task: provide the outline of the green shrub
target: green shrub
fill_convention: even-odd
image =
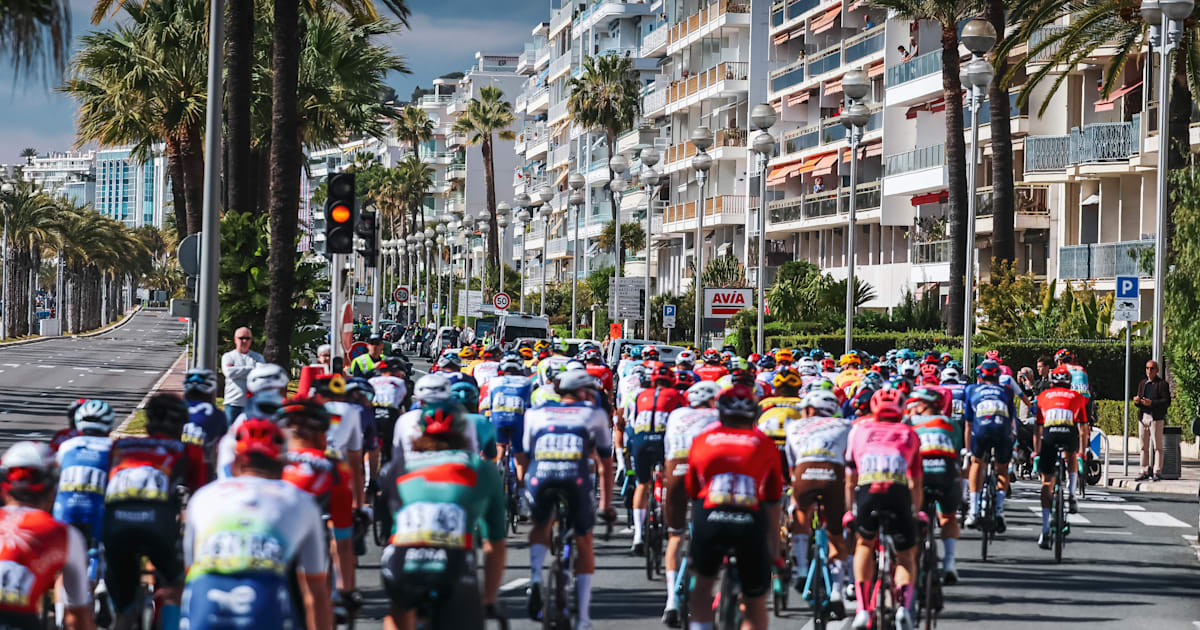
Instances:
[[[1098,421],[1093,423],[1100,428],[1112,438],[1120,439],[1123,434],[1122,413],[1124,404],[1122,400],[1098,400],[1096,402],[1096,413]],[[1184,436],[1184,441],[1190,441],[1196,438],[1190,431],[1191,419],[1190,415],[1187,411],[1186,406],[1173,401],[1168,413],[1167,424],[1171,426],[1179,426],[1183,428]],[[1129,407],[1129,429],[1131,437],[1137,437],[1139,432],[1137,417],[1137,408],[1131,403]],[[1111,442],[1113,448],[1119,448],[1117,442]]]
[[[981,353],[989,349],[998,349],[1005,364],[1016,370],[1025,366],[1035,367],[1038,356],[1046,355],[1052,357],[1055,351],[1065,347],[1074,352],[1079,362],[1088,372],[1090,384],[1097,399],[1122,399],[1124,395],[1124,369],[1125,357],[1124,342],[1059,341],[1040,342],[1006,342],[989,344],[977,350]],[[1132,344],[1130,392],[1134,391],[1143,374],[1142,367],[1151,355],[1151,347],[1148,341],[1136,341]]]
[[[853,344],[855,349],[867,351],[874,355],[883,355],[888,349],[908,347],[918,352],[954,347],[961,343],[959,339],[939,332],[910,331],[912,332],[895,332],[873,333],[855,335]],[[767,347],[796,347],[805,348],[818,347],[825,351],[839,356],[844,350],[844,334],[802,334],[800,335],[783,335],[766,338]]]

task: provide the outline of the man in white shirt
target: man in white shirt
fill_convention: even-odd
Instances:
[[[247,400],[246,379],[256,365],[265,362],[262,355],[249,349],[253,338],[250,328],[242,327],[234,332],[235,349],[225,353],[221,360],[221,368],[226,380],[223,403],[228,425],[232,424],[243,411]]]

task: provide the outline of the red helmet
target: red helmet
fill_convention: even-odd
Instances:
[[[719,363],[722,357],[718,351],[713,348],[708,348],[702,354],[702,360],[706,363]]]
[[[656,385],[660,385],[665,387],[669,387],[675,384],[676,379],[670,368],[660,363],[653,371],[652,376],[652,382]]]
[[[1069,350],[1064,348],[1055,352],[1054,359],[1057,363],[1073,363],[1075,360],[1074,354]]]
[[[1058,387],[1069,387],[1072,380],[1071,370],[1064,365],[1060,365],[1051,371],[1049,379],[1052,385]]]
[[[272,421],[261,418],[248,418],[241,423],[235,433],[236,446],[234,451],[240,457],[256,454],[262,455],[272,459],[280,459],[286,451],[284,437],[278,426]]]
[[[926,378],[938,376],[940,369],[940,365],[936,363],[923,363],[920,367],[921,376]]]
[[[682,390],[686,390],[696,383],[696,379],[692,372],[682,370],[675,373],[675,388]]]
[[[985,358],[999,362],[1001,361],[1000,354],[998,350],[989,350],[985,352]]]
[[[821,360],[820,364],[823,369],[827,371],[832,371],[836,367],[836,363],[831,357],[827,357]]]
[[[888,421],[897,421],[903,414],[903,406],[905,399],[905,393],[897,389],[881,389],[872,396],[870,403],[870,411],[875,415],[877,420]]]
[[[756,352],[750,354],[748,358],[749,361],[754,364],[757,364],[760,359],[761,359],[762,355]]]

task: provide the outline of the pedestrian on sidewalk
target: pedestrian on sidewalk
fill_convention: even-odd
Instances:
[[[1161,480],[1163,461],[1163,435],[1166,415],[1171,401],[1168,383],[1159,374],[1159,365],[1151,359],[1145,366],[1146,377],[1139,382],[1134,402],[1138,410],[1139,434],[1141,446],[1140,464],[1142,469],[1141,475],[1135,480],[1140,481],[1151,479],[1155,481]],[[1151,446],[1153,446],[1153,461],[1151,457]]]
[[[223,403],[228,425],[232,425],[234,421],[244,410],[247,398],[246,379],[255,366],[264,362],[263,356],[251,350],[252,332],[248,327],[240,327],[234,333],[235,349],[225,353],[221,361],[222,371],[226,380]]]

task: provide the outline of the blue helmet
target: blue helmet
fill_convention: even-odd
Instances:
[[[632,347],[629,352],[632,359],[640,359],[642,354],[642,349],[643,349],[641,345],[637,345]]]
[[[477,414],[480,392],[472,383],[465,381],[459,381],[451,385],[451,399],[457,401],[465,407],[468,412]]]
[[[765,354],[759,359],[757,363],[758,367],[764,370],[771,370],[775,368],[776,364],[775,358],[769,354]]]
[[[904,348],[897,351],[895,358],[900,362],[909,361],[915,361],[919,358],[914,351],[908,348]]]

